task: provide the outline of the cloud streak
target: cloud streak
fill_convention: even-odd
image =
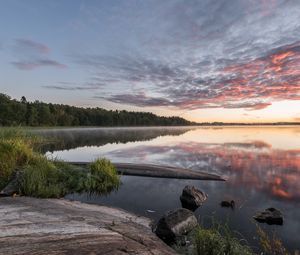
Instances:
[[[36,51],[36,52],[44,54],[48,54],[50,52],[50,48],[46,45],[38,42],[33,41],[29,39],[25,39],[19,38],[21,39],[16,39],[16,47],[25,49],[30,50]]]
[[[20,61],[12,62],[12,65],[21,70],[31,70],[42,67],[53,67],[62,69],[67,67],[67,66],[56,61],[48,59],[38,59],[40,60],[24,61]]]
[[[99,83],[88,83],[81,85],[73,85],[76,83],[63,82],[59,82],[60,85],[49,85],[43,86],[44,88],[56,90],[74,91],[86,91],[90,90],[92,91],[101,89],[103,86],[103,84]]]
[[[15,39],[15,52],[17,55],[17,60],[10,63],[20,70],[24,70],[28,71],[44,67],[52,67],[60,69],[68,68],[65,64],[63,64],[58,61],[48,58],[50,52],[50,48],[46,45],[32,40],[26,39]]]

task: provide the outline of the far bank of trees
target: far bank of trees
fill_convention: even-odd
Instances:
[[[196,124],[179,117],[161,117],[148,112],[131,112],[123,110],[119,111],[106,110],[102,108],[83,108],[66,105],[45,103],[39,101],[29,102],[23,96],[20,101],[11,98],[10,96],[0,93],[0,126],[16,126],[20,125],[25,126],[154,126],[159,125],[166,126],[189,125]]]

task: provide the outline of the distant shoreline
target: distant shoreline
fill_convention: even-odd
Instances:
[[[82,128],[91,129],[95,128],[100,129],[120,129],[133,128],[131,129],[138,128],[181,128],[187,128],[208,127],[220,127],[241,126],[300,126],[300,122],[282,122],[284,123],[278,122],[280,123],[201,123],[193,125],[150,125],[144,126],[146,125],[136,126],[84,126],[31,126],[1,126],[0,124],[0,128],[14,128],[35,129],[73,129]]]
[[[300,125],[300,122],[275,122],[273,123],[203,123],[197,124],[200,126],[291,126]]]
[[[176,125],[168,126],[164,126],[160,125],[154,126],[148,125],[150,126],[1,126],[0,124],[0,128],[13,128],[34,129],[36,130],[41,129],[76,129],[80,128],[85,129],[125,129],[129,128],[134,129],[140,129],[163,128],[186,128],[209,127],[258,127],[262,126],[267,127],[281,127],[296,126],[300,126],[300,122],[292,122],[290,123],[220,123],[216,124],[208,123],[200,123],[196,125],[182,125],[174,126]]]

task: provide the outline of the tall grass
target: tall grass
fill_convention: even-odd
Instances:
[[[274,233],[270,235],[265,232],[262,228],[257,225],[257,234],[259,238],[260,245],[264,253],[264,254],[281,255],[290,255],[295,254],[293,255],[298,255],[300,254],[299,251],[295,251],[292,253],[291,253],[285,248],[281,239]]]
[[[105,159],[98,159],[91,164],[90,163],[89,169],[89,173],[88,171],[87,177],[84,181],[82,186],[83,190],[92,193],[99,193],[101,194],[110,192],[113,190],[118,188],[120,184],[120,179],[114,166],[109,160]]]
[[[53,162],[48,161],[45,157],[41,156],[37,156],[24,168],[23,173],[21,184],[21,193],[30,196],[45,198],[60,197],[64,195],[64,184],[61,178],[61,170],[55,166]]]
[[[85,191],[91,193],[106,193],[118,188],[120,184],[120,180],[114,167],[109,160],[103,159],[99,159],[90,165],[88,169],[84,169],[76,167],[61,161],[53,160],[49,160],[43,155],[39,153],[36,149],[41,142],[40,138],[27,134],[23,130],[16,128],[5,128],[0,130],[0,190],[6,186],[13,176],[14,172],[19,171],[19,181],[21,194],[24,195],[45,198],[61,197],[69,193]]]
[[[4,128],[0,130],[0,191],[8,183],[11,177],[16,169],[24,167],[34,155],[33,149],[33,145],[35,142],[35,140],[30,138],[21,130],[16,128]]]
[[[250,248],[246,245],[241,244],[241,241],[234,236],[232,232],[226,224],[222,226],[218,224],[209,229],[206,229],[200,226],[198,226],[194,233],[194,239],[195,253],[198,255],[252,255],[254,254]]]
[[[84,192],[102,194],[106,194],[119,187],[120,183],[120,180],[115,168],[109,160],[103,159],[98,159],[89,166],[89,169],[84,169],[79,167],[75,167],[61,161],[50,161],[43,156],[37,156],[24,168],[21,186],[22,194],[30,196],[45,198],[56,198],[61,197],[69,193],[80,192]]]
[[[229,227],[226,223],[222,225],[214,221],[213,218],[212,227],[208,229],[203,228],[199,225],[193,233],[194,249],[195,254],[198,255],[252,255],[256,254],[252,250],[247,244],[243,244],[242,241],[245,242],[245,239],[238,239],[235,234]],[[269,234],[263,230],[260,226],[256,225],[257,231],[257,235],[259,242],[259,247],[255,247],[261,250],[260,254],[271,255],[300,255],[299,251],[290,252],[285,248],[283,243],[281,239],[277,237],[275,233]]]

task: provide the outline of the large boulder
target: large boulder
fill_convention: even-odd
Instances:
[[[188,185],[183,189],[181,197],[180,198],[182,205],[183,208],[186,208],[193,211],[195,210],[204,203],[208,196],[208,195],[200,190],[196,189],[194,186],[190,186]]]
[[[182,208],[167,212],[158,222],[156,226],[154,231],[158,237],[162,239],[165,242],[169,244],[175,242],[177,238],[180,238],[181,236],[186,234],[195,228],[198,224],[198,222],[194,214],[189,210]]]
[[[266,223],[270,225],[276,224],[277,225],[282,225],[283,223],[283,217],[281,211],[277,210],[279,209],[271,208],[269,208],[264,211],[260,212],[257,213],[253,218],[259,222],[264,223]]]

